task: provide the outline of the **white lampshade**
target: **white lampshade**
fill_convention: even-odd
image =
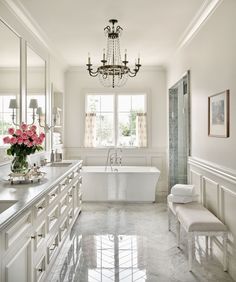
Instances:
[[[10,109],[17,109],[18,108],[17,101],[16,99],[10,99],[9,108]]]
[[[29,104],[29,108],[34,109],[38,108],[38,104],[37,99],[31,99]]]
[[[43,115],[42,107],[38,107],[36,113],[36,114],[41,115]]]

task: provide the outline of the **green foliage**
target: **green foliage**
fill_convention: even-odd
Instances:
[[[13,156],[24,156],[28,155],[33,154],[37,151],[39,151],[43,150],[43,147],[39,145],[31,147],[29,147],[24,144],[14,144],[9,148],[7,150],[7,154]]]

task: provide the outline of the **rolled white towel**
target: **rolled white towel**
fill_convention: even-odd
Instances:
[[[181,203],[183,204],[197,201],[198,199],[198,195],[186,196],[181,196],[170,194],[168,196],[168,201],[174,203]]]
[[[178,196],[192,196],[194,193],[194,185],[181,184],[178,184],[174,185],[171,189],[171,194]]]

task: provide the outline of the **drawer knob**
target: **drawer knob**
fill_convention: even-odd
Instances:
[[[43,237],[43,234],[38,234],[37,236],[41,238]]]
[[[35,239],[36,237],[35,236],[31,236],[31,239]]]
[[[44,269],[40,268],[39,267],[38,272],[43,272],[43,270]]]
[[[44,208],[41,206],[40,206],[36,209],[41,210]]]

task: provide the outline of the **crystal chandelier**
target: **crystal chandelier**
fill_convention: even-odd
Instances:
[[[101,83],[106,87],[120,87],[124,85],[129,77],[135,77],[139,70],[141,66],[140,61],[140,57],[138,57],[138,61],[134,64],[136,65],[132,71],[127,65],[128,64],[127,57],[127,53],[126,49],[123,62],[121,59],[119,38],[123,29],[119,26],[114,27],[118,22],[115,18],[108,21],[113,25],[104,27],[105,34],[107,37],[107,51],[105,55],[105,49],[103,49],[103,58],[101,61],[102,65],[98,67],[96,71],[93,71],[91,62],[90,55],[88,55],[88,64],[86,64],[88,70],[90,75],[94,77],[98,76]]]

